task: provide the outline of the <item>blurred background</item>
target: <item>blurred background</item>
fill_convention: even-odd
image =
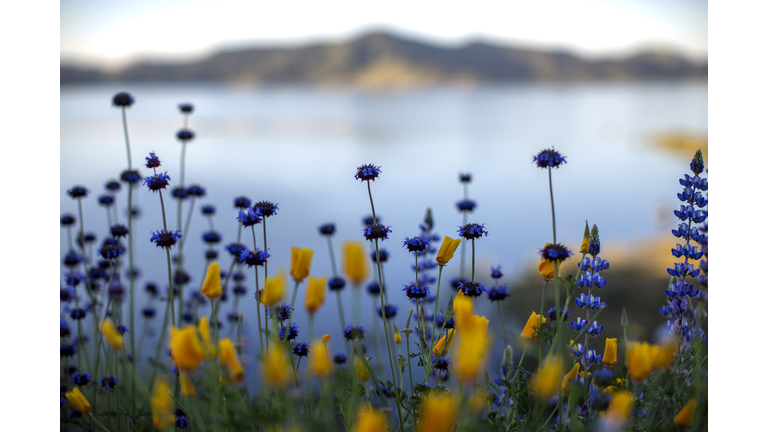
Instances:
[[[326,240],[317,233],[319,224],[336,222],[336,260],[342,240],[362,238],[363,218],[371,213],[365,185],[353,178],[358,165],[372,163],[383,169],[372,188],[378,217],[393,230],[383,245],[391,254],[384,270],[390,299],[401,307],[396,323],[403,329],[410,305],[400,289],[413,279],[412,258],[402,246],[403,238],[415,236],[428,208],[432,209],[436,234],[454,236],[463,219],[455,204],[464,197],[458,173],[472,173],[468,196],[478,203],[468,222],[484,223],[490,235],[477,241],[476,271],[481,282],[491,284],[490,267],[500,265],[512,294],[504,303],[508,333],[518,335],[531,310],[537,310],[541,291],[537,251],[552,239],[547,174],[531,163],[533,154],[554,146],[569,162],[552,173],[559,241],[578,250],[585,222],[599,225],[603,258],[611,262],[607,285],[599,294],[608,304],[598,321],[607,329],[595,344],[602,349],[604,337],[618,337],[621,307],[628,309],[631,337],[654,339],[663,320],[656,310],[665,303],[666,270],[671,264],[679,181],[698,147],[707,155],[707,3],[703,1],[559,1],[511,2],[500,10],[498,2],[478,1],[460,8],[436,2],[388,2],[380,7],[345,1],[276,3],[235,1],[106,2],[74,1],[61,2],[60,133],[61,213],[77,213],[76,203],[66,195],[66,189],[79,184],[92,190],[84,204],[86,230],[101,239],[108,234],[107,216],[95,199],[127,167],[120,111],[110,105],[113,94],[127,90],[137,102],[126,112],[134,167],[154,150],[174,183],[178,178],[181,146],[174,136],[184,123],[177,104],[187,102],[195,107],[188,124],[197,136],[187,147],[185,183],[205,186],[208,195],[197,202],[184,251],[193,291],[200,287],[205,269],[203,233],[210,228],[197,209],[208,203],[218,208],[213,223],[224,239],[217,248],[224,264],[231,260],[222,245],[235,241],[238,232],[233,199],[240,196],[279,203],[279,213],[268,220],[270,270],[289,267],[291,246],[314,248],[312,275],[331,275]],[[162,228],[159,198],[142,187],[136,200],[142,214],[134,224],[139,276],[137,310],[150,303],[142,289],[149,280],[166,287],[164,253],[149,242],[150,232]],[[330,333],[337,350],[342,346],[335,299],[331,292],[317,315],[315,334]],[[245,313],[244,332],[254,336],[253,272],[244,271],[249,292],[238,308]],[[501,340],[497,309],[482,298],[477,309],[491,319],[491,331]],[[459,253],[444,271],[443,282],[458,275]],[[125,224],[126,196],[124,187],[117,200],[120,221]],[[343,292],[346,316],[351,317],[352,299],[348,288]],[[175,228],[176,202],[171,202],[168,224]],[[441,288],[441,309],[454,291]],[[225,327],[229,306],[225,303],[219,316]],[[306,328],[306,314],[295,314],[300,328]],[[67,252],[66,234],[62,230],[61,255]],[[364,310],[372,309],[372,300],[364,293]],[[371,325],[371,314],[364,312],[361,324]],[[572,319],[585,313],[572,307]],[[565,267],[575,273],[575,259]]]

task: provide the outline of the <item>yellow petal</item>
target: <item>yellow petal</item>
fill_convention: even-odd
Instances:
[[[691,399],[681,410],[675,417],[674,420],[675,425],[680,428],[685,428],[690,427],[693,423],[693,416],[695,412],[697,403],[695,399]]]
[[[273,306],[281,301],[284,295],[286,282],[284,272],[279,272],[277,276],[273,277],[268,277],[266,280],[264,289],[261,295],[261,302],[270,307]]]
[[[444,265],[452,258],[458,246],[461,242],[461,238],[454,239],[445,235],[442,244],[439,250],[437,255],[436,260],[439,264]]]
[[[174,412],[175,404],[170,394],[170,386],[166,378],[160,376],[155,379],[153,389],[153,393],[151,397],[150,402],[154,427],[157,429],[165,429],[174,424],[176,418]]]
[[[613,366],[617,361],[617,338],[606,338],[606,343],[602,361],[605,365]]]
[[[306,310],[311,314],[315,312],[318,308],[324,304],[325,296],[326,277],[316,278],[311,275],[307,288],[305,303]]]
[[[327,342],[320,340],[315,340],[310,347],[308,357],[308,368],[314,377],[319,378],[327,377],[332,371],[333,365],[327,353],[327,349],[325,345]]]
[[[541,324],[546,323],[547,319],[534,312],[532,312],[522,332],[521,333],[521,337],[525,340],[530,342],[539,340],[538,333],[540,322]]]
[[[295,281],[301,281],[309,275],[313,253],[313,250],[306,248],[301,248],[291,247],[292,251],[291,268],[290,273]]]
[[[205,355],[205,347],[200,340],[197,335],[195,327],[191,326],[187,326],[181,329],[171,328],[171,334],[168,346],[170,350],[177,367],[190,372],[195,370],[203,359]]]
[[[361,284],[368,276],[369,273],[364,244],[358,241],[346,241],[343,246],[343,270],[349,279],[357,286]]]
[[[91,411],[91,406],[88,401],[76,385],[71,392],[66,392],[65,395],[66,399],[69,401],[73,408],[82,414],[87,414]]]
[[[220,339],[219,345],[220,359],[220,363],[226,366],[230,378],[232,382],[239,383],[244,379],[244,370],[231,339],[229,338]]]
[[[124,345],[124,341],[123,337],[114,325],[111,320],[105,319],[102,323],[101,329],[103,337],[110,347],[116,350],[122,349]]]
[[[212,262],[208,267],[207,274],[202,286],[201,291],[205,296],[212,300],[220,296],[222,292],[221,277],[221,271],[218,262]]]
[[[425,398],[420,408],[416,428],[416,432],[450,432],[455,423],[456,416],[459,411],[458,401],[448,395],[438,396],[434,392],[430,392]]]

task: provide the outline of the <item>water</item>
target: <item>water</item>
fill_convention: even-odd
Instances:
[[[140,167],[150,151],[156,151],[173,182],[178,181],[181,147],[174,134],[183,124],[176,104],[189,101],[196,106],[189,125],[198,135],[188,146],[185,184],[201,184],[208,195],[197,202],[184,254],[192,281],[185,293],[199,288],[205,271],[202,233],[209,228],[198,211],[202,204],[213,204],[218,210],[213,223],[227,245],[238,235],[233,198],[240,196],[279,203],[279,213],[267,222],[271,274],[290,265],[290,246],[314,248],[312,275],[331,275],[326,241],[316,230],[321,223],[336,222],[338,231],[333,240],[339,262],[339,246],[344,239],[362,239],[362,218],[371,213],[366,186],[353,178],[358,166],[369,162],[382,167],[382,176],[371,185],[377,214],[392,230],[391,239],[383,242],[391,257],[385,268],[390,298],[401,307],[396,322],[403,329],[410,306],[400,288],[412,280],[412,257],[402,246],[402,239],[416,235],[428,206],[433,212],[436,232],[454,237],[462,219],[454,204],[464,196],[458,173],[473,173],[468,196],[479,204],[468,222],[484,223],[490,235],[477,241],[476,271],[480,282],[490,282],[490,265],[501,265],[505,282],[513,283],[517,274],[535,267],[537,250],[552,238],[547,173],[530,163],[535,152],[554,146],[569,162],[553,173],[559,242],[578,248],[586,219],[599,225],[603,245],[637,242],[666,231],[673,222],[653,218],[658,205],[670,209],[677,205],[678,180],[691,158],[672,155],[651,145],[651,136],[658,131],[679,130],[697,133],[707,132],[707,87],[701,84],[526,85],[472,89],[436,88],[400,92],[372,92],[301,88],[251,88],[214,85],[166,85],[106,84],[61,88],[61,212],[77,214],[77,204],[65,194],[73,185],[85,185],[92,193],[83,203],[86,229],[102,238],[107,232],[107,217],[96,201],[108,179],[116,179],[127,166],[120,111],[111,107],[111,97],[118,91],[130,91],[137,101],[127,112],[133,164]],[[165,254],[149,242],[150,232],[162,228],[159,197],[142,187],[136,195],[143,214],[134,224],[137,266],[142,271],[137,287],[137,312],[148,303],[142,288],[148,280],[167,285]],[[334,352],[343,349],[335,295],[328,292],[326,303],[315,316],[315,337],[329,332]],[[249,292],[240,302],[250,355],[256,350],[253,271],[244,271]],[[305,285],[301,284],[296,321],[302,330],[307,328],[303,304]],[[361,324],[371,326],[371,298],[364,292]],[[169,228],[176,229],[176,202],[166,198]],[[459,252],[443,273],[444,282],[458,274]],[[346,318],[351,321],[352,296],[348,287],[343,293]],[[121,222],[125,223],[126,188],[117,196]],[[509,330],[522,327],[527,317],[508,317]],[[233,300],[232,292],[218,315],[223,323]],[[229,254],[219,246],[222,268],[228,268]],[[479,312],[496,314],[483,300]],[[67,237],[62,229],[61,252],[66,253]],[[440,294],[445,301],[452,290],[448,288]],[[155,348],[147,344],[141,356]],[[160,327],[161,315],[153,323]]]

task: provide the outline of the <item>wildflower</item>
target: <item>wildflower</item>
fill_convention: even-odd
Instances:
[[[402,343],[402,338],[400,334],[401,333],[395,333],[394,336],[394,342],[399,345],[400,344]]]
[[[462,291],[459,291],[453,303],[454,312],[456,319],[460,321],[462,316],[467,316],[472,315],[473,311],[473,306],[472,299],[464,295]]]
[[[588,334],[593,337],[597,337],[603,330],[603,326],[602,325],[598,326],[596,320],[595,320],[590,323],[590,324],[587,330]]]
[[[218,244],[221,240],[221,235],[215,231],[208,231],[203,234],[202,238],[204,242],[210,245]]]
[[[265,217],[269,217],[275,215],[279,209],[277,203],[273,203],[269,201],[259,201],[253,205],[253,208],[259,210],[261,215]]]
[[[123,337],[114,325],[111,320],[107,319],[102,321],[101,332],[105,340],[112,349],[118,350],[123,348],[124,342]]]
[[[601,387],[609,386],[613,380],[613,375],[611,369],[605,368],[597,371],[593,374],[593,383]]]
[[[364,164],[357,168],[357,172],[354,178],[364,181],[369,181],[374,180],[378,177],[381,172],[380,167],[375,166],[372,164]]]
[[[432,355],[436,357],[441,355],[449,350],[453,344],[455,333],[455,331],[450,331],[441,337],[434,346],[433,350]]]
[[[336,229],[336,227],[334,223],[326,223],[328,224],[324,224],[319,227],[319,231],[321,235],[331,236],[335,233]]]
[[[601,362],[603,357],[602,353],[598,355],[595,350],[588,350],[584,356],[584,360],[587,364],[588,365],[597,364]]]
[[[180,112],[184,114],[190,114],[193,112],[194,108],[192,104],[188,103],[182,103],[178,105]]]
[[[358,324],[353,325],[355,326],[349,325],[344,329],[343,334],[344,332],[344,337],[348,340],[362,339],[364,337],[365,329]]]
[[[289,327],[284,326],[284,325],[280,327],[279,334],[279,339],[284,340],[291,340],[296,339],[299,333],[299,329],[297,323],[290,323]]]
[[[289,320],[292,314],[293,308],[287,303],[285,303],[276,305],[268,310],[270,314],[275,313],[279,321],[283,322]]]
[[[342,278],[337,276],[332,278],[328,281],[328,285],[329,289],[333,291],[337,291],[343,289],[345,285],[345,280]]]
[[[80,390],[76,385],[71,392],[66,392],[65,396],[75,410],[82,414],[87,414],[91,411],[91,406],[88,401]]]
[[[589,325],[589,321],[584,319],[580,317],[577,317],[577,321],[571,321],[571,326],[573,330],[578,332],[580,331]]]
[[[190,379],[188,374],[182,371],[179,372],[180,380],[180,385],[183,396],[194,396],[196,393],[196,389],[194,385]]]
[[[158,247],[172,248],[182,236],[178,230],[172,232],[163,230],[153,231],[150,241],[155,243]]]
[[[472,178],[472,177],[471,173],[460,173],[459,175],[459,179],[461,183],[470,183]]]
[[[265,282],[265,286],[260,295],[260,299],[262,303],[269,307],[273,306],[279,302],[282,299],[285,292],[285,276],[283,272],[274,277],[268,277]]]
[[[305,305],[306,310],[312,315],[318,308],[324,304],[325,296],[325,289],[326,279],[325,277],[317,278],[311,276],[308,284]]]
[[[476,206],[476,202],[472,200],[467,199],[457,202],[456,205],[457,207],[460,212],[472,212]]]
[[[182,129],[178,131],[176,135],[177,139],[185,143],[195,138],[195,133],[188,129]]]
[[[221,275],[220,267],[218,262],[213,262],[209,264],[206,277],[201,288],[201,293],[203,294],[211,300],[214,300],[222,294]]]
[[[339,365],[347,363],[346,362],[346,355],[343,353],[336,353],[333,358],[333,361],[334,363]]]
[[[174,414],[174,402],[170,394],[171,390],[168,380],[161,376],[156,378],[153,386],[153,390],[150,402],[152,414],[153,424],[156,429],[166,429],[175,423],[176,418]]]
[[[382,309],[381,307],[377,307],[377,315],[385,318],[388,319],[394,318],[396,316],[398,308],[396,305],[387,304],[386,306],[385,304],[383,311],[383,315],[382,313]]]
[[[364,246],[361,242],[353,241],[346,241],[343,246],[343,270],[347,277],[352,281],[354,285],[360,285],[368,276],[369,269],[365,257]]]
[[[463,226],[459,227],[458,234],[468,240],[479,238],[483,235],[487,236],[488,233],[483,224],[470,223]]]
[[[233,382],[238,383],[242,382],[244,378],[244,370],[235,350],[232,340],[229,338],[224,338],[219,341],[219,351],[220,355],[219,360],[220,364],[225,365],[228,371],[228,375]]]
[[[309,352],[309,347],[307,343],[305,342],[300,342],[295,345],[292,350],[293,354],[300,357],[307,357],[307,356]]]
[[[530,384],[532,392],[542,399],[547,400],[556,394],[561,383],[562,369],[560,362],[557,360],[551,358],[546,360],[544,364],[538,368],[537,372],[533,377]]]
[[[610,366],[614,365],[617,361],[617,338],[606,338],[605,348],[602,360],[603,364]]]
[[[501,272],[501,267],[500,265],[496,267],[491,266],[491,277],[494,279],[499,279],[504,276],[503,275]]]
[[[137,170],[126,170],[121,173],[120,180],[132,185],[142,180],[142,177]]]
[[[81,387],[86,385],[90,382],[91,378],[91,377],[90,373],[80,373],[76,372],[72,374],[71,379],[74,383],[76,385]]]
[[[457,375],[465,381],[474,380],[478,372],[483,368],[486,355],[490,342],[486,336],[488,321],[485,317],[473,316],[469,317],[464,317],[459,320],[460,329],[459,330],[460,337],[456,352],[455,362]]]
[[[169,185],[170,177],[165,173],[160,173],[149,176],[144,179],[144,183],[148,188],[150,190],[154,192],[164,189]]]
[[[645,342],[641,344],[636,342],[630,342],[627,347],[627,352],[629,371],[633,379],[637,382],[643,381],[649,377],[652,370],[657,352],[654,351],[652,346]]]
[[[122,335],[123,335],[126,333],[130,333],[130,332],[126,326],[122,325],[121,325],[117,327],[118,332]]]
[[[461,239],[454,239],[445,235],[443,241],[437,255],[436,260],[439,265],[446,265],[453,256],[458,246],[461,242]]]
[[[177,367],[180,369],[191,372],[195,370],[203,359],[205,355],[205,347],[198,337],[194,326],[187,326],[180,329],[171,326],[171,333],[168,346],[172,354]]]
[[[567,394],[570,393],[570,381],[578,381],[577,377],[581,377],[583,379],[592,375],[588,371],[585,378],[585,371],[579,372],[580,364],[581,363],[577,362],[573,367],[570,372],[563,377],[562,384],[562,392]]]
[[[129,93],[125,92],[119,92],[113,96],[112,102],[113,106],[127,108],[134,104],[135,100]]]
[[[572,255],[572,252],[562,245],[558,243],[552,244],[547,243],[544,248],[539,251],[542,259],[552,262],[557,262],[558,264],[567,259]]]
[[[68,190],[68,195],[74,199],[83,197],[87,197],[89,190],[82,186],[75,186]]]
[[[114,204],[115,200],[114,196],[107,194],[98,197],[98,203],[103,206],[108,208],[112,206]]]
[[[273,344],[268,351],[267,361],[268,379],[272,387],[284,388],[290,381],[291,365],[287,358],[283,344]]]
[[[361,361],[359,357],[355,357],[355,368],[357,373],[357,377],[362,381],[368,381],[369,377],[369,371],[365,361]],[[370,360],[370,358],[367,359]]]
[[[446,322],[444,315],[442,314],[438,314],[436,320],[436,326],[441,328],[444,327],[447,329],[451,329],[455,328],[455,320],[456,322],[455,316],[451,316]]]
[[[328,376],[332,371],[333,366],[327,354],[327,347],[321,347],[321,343],[326,345],[327,341],[324,335],[322,341],[315,340],[312,344],[309,350],[308,364],[308,368],[311,374],[316,378],[323,378]]]
[[[370,241],[375,239],[379,239],[383,240],[388,238],[388,233],[392,232],[389,226],[385,226],[379,223],[378,223],[365,227],[363,230],[365,238]]]
[[[544,280],[553,280],[555,276],[554,262],[545,259],[541,259],[539,266],[539,270],[540,274]],[[559,265],[558,270],[558,276],[561,271],[561,267]]]
[[[619,391],[614,394],[606,412],[604,420],[606,424],[617,429],[622,427],[626,422],[629,416],[630,411],[634,403],[634,398],[629,391]]]
[[[695,399],[690,399],[686,404],[678,413],[673,420],[675,424],[678,428],[685,428],[690,427],[693,423],[693,416],[695,412],[697,403]]]
[[[384,263],[388,261],[388,257],[389,257],[388,251],[384,248],[380,247],[378,251],[378,258],[379,262]],[[373,263],[377,263],[377,254],[375,250],[370,253],[371,260]]]
[[[426,285],[418,285],[413,284],[409,285],[404,285],[403,291],[405,291],[408,298],[411,299],[422,299],[426,297],[429,293],[429,287]]]
[[[475,298],[481,295],[486,289],[485,285],[480,283],[474,282],[464,282],[460,285],[460,289],[466,296],[470,297]]]
[[[242,196],[234,199],[234,204],[235,208],[245,209],[249,208],[251,204],[251,200],[246,197]]]
[[[201,208],[201,213],[204,215],[210,216],[215,215],[216,211],[215,207],[212,205],[203,205]]]
[[[556,319],[556,309],[555,307],[551,307],[548,311],[547,313],[551,321],[555,321]],[[561,320],[565,321],[566,320],[567,320],[570,314],[569,310],[567,308],[564,313],[563,309],[560,309]]]
[[[567,163],[566,158],[552,148],[553,149],[546,149],[541,151],[536,155],[533,156],[533,162],[540,168],[546,168],[550,167],[559,168],[560,165]]]
[[[237,219],[244,227],[249,227],[259,223],[262,221],[262,216],[259,210],[249,207],[244,211],[240,209]]]
[[[100,378],[98,382],[102,388],[104,388],[108,391],[112,391],[116,386],[119,379],[117,376],[107,373],[105,376]]]
[[[416,428],[416,432],[449,432],[455,423],[457,413],[459,412],[459,404],[457,400],[448,395],[440,396],[430,391],[421,403]]]
[[[114,180],[110,180],[112,181],[108,181],[105,185],[105,188],[107,191],[116,192],[120,190],[120,183]]]
[[[409,252],[421,252],[425,250],[429,245],[429,239],[422,237],[418,237],[408,238],[407,236],[403,242],[403,246],[407,248]]]
[[[60,221],[61,225],[64,226],[69,226],[74,225],[76,221],[75,220],[74,216],[73,216],[69,214],[66,214],[61,216]]]
[[[450,360],[447,359],[443,357],[440,357],[436,358],[432,358],[433,368],[444,371],[448,369],[451,364]]]
[[[117,258],[121,256],[125,251],[125,249],[121,243],[117,239],[113,238],[106,238],[102,244],[101,248],[96,251],[100,256],[106,260],[112,260]]]
[[[368,404],[359,409],[356,422],[351,432],[384,432],[388,430],[386,417],[380,412],[372,409]]]
[[[534,312],[532,312],[522,332],[521,333],[521,337],[525,340],[530,342],[539,340],[538,334],[539,332],[539,325],[545,323],[547,319],[539,315]]]
[[[258,266],[263,266],[267,261],[270,255],[266,250],[262,251],[257,248],[253,251],[251,251],[247,248],[241,245],[233,243],[227,247],[238,248],[238,246],[242,246],[241,251],[238,257],[238,261],[244,263],[249,267]]]
[[[368,293],[375,296],[375,295],[379,295],[381,288],[378,282],[376,281],[370,281],[366,287],[366,289]]]
[[[305,248],[300,248],[292,247],[291,268],[290,273],[296,282],[299,282],[308,276],[310,270],[313,250]]]
[[[151,168],[153,169],[161,166],[161,162],[154,152],[150,152],[148,157],[145,158],[147,162],[146,161],[146,166],[147,168]]]

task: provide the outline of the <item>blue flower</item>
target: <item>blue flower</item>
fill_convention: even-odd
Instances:
[[[332,278],[328,281],[328,285],[329,289],[333,291],[337,291],[343,289],[345,286],[345,280],[342,278],[337,276]]]
[[[216,210],[214,206],[210,205],[203,205],[201,209],[202,214],[210,216],[215,215]]]
[[[505,285],[498,287],[494,286],[488,290],[488,297],[491,302],[496,301],[500,301],[505,299],[509,296],[508,289],[505,283]]]
[[[470,183],[472,179],[472,174],[470,173],[460,173],[459,175],[459,179],[461,183]]]
[[[536,155],[533,156],[533,162],[540,168],[547,168],[551,167],[558,168],[562,164],[567,163],[566,158],[558,152],[553,149],[547,149],[541,151]]]
[[[372,214],[368,216],[364,217],[362,221],[364,226],[369,226],[374,224],[374,220]],[[382,219],[380,214],[376,219],[376,222],[381,223]]]
[[[354,178],[364,181],[369,181],[374,180],[378,177],[381,172],[380,167],[375,166],[372,164],[366,164],[357,168],[357,172]]]
[[[283,322],[289,320],[292,314],[293,308],[287,302],[282,304],[278,304],[268,309],[270,317],[272,313],[275,313],[279,321]]]
[[[571,357],[575,358],[579,358],[584,355],[585,351],[585,347],[584,345],[580,343],[576,343],[575,346],[571,346],[570,351],[570,353]]]
[[[271,256],[265,249],[264,251],[257,249],[255,251],[251,251],[247,248],[243,247],[239,257],[237,261],[245,263],[249,267],[257,266],[261,266],[268,261],[266,260]]]
[[[475,208],[476,206],[476,202],[472,200],[466,199],[468,200],[463,200],[456,203],[456,205],[459,211],[464,212],[464,211],[468,212],[472,212]]]
[[[135,100],[129,93],[125,92],[119,92],[113,96],[112,102],[113,106],[125,108],[129,107],[134,104]]]
[[[333,358],[333,362],[338,365],[345,364],[347,359],[346,360],[346,355],[340,352],[335,354]]]
[[[113,195],[105,194],[98,197],[98,203],[103,206],[107,207],[111,207],[114,203],[115,200]]]
[[[74,372],[71,377],[71,381],[76,385],[80,387],[82,387],[88,384],[91,380],[91,374],[89,373],[82,373]]]
[[[165,173],[161,173],[155,174],[144,179],[144,184],[152,191],[158,191],[167,187],[169,183],[170,177]]]
[[[403,291],[405,291],[408,298],[411,299],[422,299],[426,297],[429,293],[429,286],[425,285],[416,285],[413,284],[409,285],[404,285]]]
[[[64,226],[70,226],[75,224],[75,220],[74,216],[69,214],[66,214],[61,216],[60,221],[61,225]]]
[[[187,194],[190,196],[199,197],[197,198],[204,197],[206,194],[206,189],[198,185],[191,185],[187,190]]]
[[[349,325],[343,330],[344,336],[347,340],[362,339],[364,336],[365,331],[363,327],[358,324],[353,325],[355,326]]]
[[[63,316],[60,316],[60,337],[65,338],[63,337],[68,337],[71,333],[71,331],[67,322]]]
[[[101,248],[96,251],[100,256],[106,260],[110,260],[115,259],[122,255],[125,251],[125,249],[118,239],[114,238],[106,238],[102,244]]]
[[[148,157],[145,158],[147,162],[146,161],[146,166],[147,168],[151,168],[153,169],[161,166],[161,162],[154,152],[150,152]]]
[[[118,238],[127,236],[129,232],[128,229],[125,225],[119,224],[117,224],[110,227],[110,233],[113,237]]]
[[[379,261],[382,263],[387,262],[389,256],[388,251],[384,248],[379,247]],[[376,264],[376,252],[374,249],[370,254],[372,262]]]
[[[306,342],[302,342],[295,345],[292,350],[293,354],[298,356],[301,357],[306,357],[308,353],[309,348],[307,343]]]
[[[291,323],[287,330],[287,340],[291,340],[295,339],[298,335],[299,329],[296,323]],[[282,341],[286,339],[286,327],[281,325],[279,333],[279,337]]]
[[[380,291],[380,287],[378,282],[376,281],[371,281],[371,282],[367,284],[366,288],[368,293],[372,295],[379,295]]]
[[[563,245],[558,243],[549,244],[539,251],[542,258],[548,261],[553,262],[561,262],[569,258],[573,254],[568,248]]]
[[[112,192],[116,192],[120,190],[120,185],[118,181],[113,180],[109,181],[105,184],[105,189]]]
[[[134,184],[142,180],[142,177],[137,170],[126,170],[121,173],[120,180],[121,178],[121,180],[130,184]]]
[[[433,368],[440,370],[447,370],[451,364],[451,362],[447,359],[443,357],[438,357],[432,359]]]
[[[387,318],[385,319],[390,319],[396,316],[398,309],[397,305],[392,305],[388,304],[384,306],[384,314],[383,316]],[[377,307],[377,315],[382,316],[382,309],[381,307]]]
[[[77,352],[77,348],[76,344],[61,344],[60,347],[60,356],[63,357],[70,357],[74,356]]]
[[[601,362],[603,357],[603,354],[598,354],[597,355],[595,350],[588,350],[584,356],[585,361],[589,364],[597,364]]]
[[[98,381],[99,384],[108,391],[112,391],[117,384],[118,378],[116,375],[112,375],[108,373],[103,377],[101,377]]]
[[[483,224],[470,223],[459,227],[458,234],[468,240],[478,238],[483,235],[487,236],[488,233]]]
[[[611,384],[613,380],[613,374],[611,370],[606,368],[593,372],[592,376],[594,383],[601,387],[605,387]]]
[[[486,289],[485,285],[480,283],[474,282],[462,282],[459,288],[466,296],[473,297],[477,297],[481,295]]]
[[[264,217],[269,217],[275,215],[279,209],[277,203],[273,203],[269,201],[260,201],[253,205],[253,208],[259,210],[260,215]]]
[[[117,330],[121,333],[119,334],[123,335],[126,333],[130,333],[130,332],[126,326],[122,325],[121,325],[117,327]]]
[[[70,313],[70,317],[74,320],[79,320],[83,319],[86,315],[86,311],[84,309],[78,308],[77,309],[73,309]]]
[[[237,219],[243,226],[248,227],[260,223],[262,220],[260,210],[249,207],[245,211],[241,210],[240,211]]]
[[[176,135],[177,139],[183,142],[187,142],[195,138],[195,133],[188,129],[182,129],[178,131]]]
[[[218,233],[214,231],[209,231],[204,233],[202,237],[204,242],[212,245],[215,244],[219,243],[221,240],[221,235]]]
[[[577,321],[571,321],[571,326],[576,332],[580,331],[589,325],[589,321],[584,319],[578,316]]]
[[[455,277],[457,278],[452,278],[450,281],[451,286],[456,290],[460,290],[461,284],[465,282],[470,282],[459,277]]]
[[[320,234],[323,235],[331,236],[335,233],[336,229],[336,227],[334,223],[328,223],[320,226],[319,229]]]
[[[67,267],[75,267],[83,261],[83,257],[74,250],[70,250],[65,256],[63,260],[63,264]]]
[[[429,238],[418,237],[408,238],[407,236],[403,242],[403,247],[407,247],[409,252],[420,252],[425,250],[429,245]]]
[[[233,288],[233,292],[236,296],[240,296],[245,295],[246,291],[247,291],[245,287],[241,285],[238,285]]]
[[[82,186],[75,186],[68,190],[68,195],[72,197],[72,198],[76,198],[87,197],[89,190]]]
[[[187,189],[181,186],[179,186],[172,189],[172,196],[177,199],[182,200],[186,199],[188,195]]]
[[[247,249],[243,244],[235,242],[234,242],[224,247],[233,257],[237,257],[239,258],[243,251]]]
[[[176,243],[182,236],[178,230],[171,232],[163,230],[153,231],[150,241],[155,243],[158,247],[162,247],[169,248],[176,244]]]
[[[156,313],[156,312],[155,308],[148,306],[142,309],[142,314],[145,318],[150,319],[154,317]]]
[[[453,316],[446,322],[444,317],[443,314],[438,314],[436,320],[436,326],[442,328],[444,324],[446,329],[454,329],[455,327],[455,317]]]
[[[593,337],[597,337],[603,330],[603,326],[602,325],[598,326],[596,321],[592,321],[587,331],[588,334]]]
[[[190,103],[182,103],[178,105],[180,112],[186,114],[190,114],[193,112],[194,108],[192,104]]]
[[[246,197],[242,196],[234,199],[234,205],[236,208],[245,209],[251,206],[251,200]]]
[[[500,265],[496,267],[491,266],[491,277],[494,279],[499,279],[504,276],[503,275],[501,272],[501,267]]]
[[[364,235],[366,239],[370,241],[375,239],[379,239],[383,240],[388,238],[388,233],[391,233],[392,231],[389,226],[385,226],[379,223],[371,225],[363,229]]]

